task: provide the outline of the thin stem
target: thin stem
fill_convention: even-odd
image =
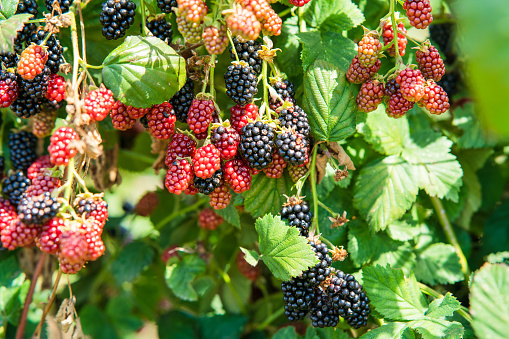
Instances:
[[[448,218],[445,210],[440,199],[436,197],[430,197],[437,216],[446,236],[448,240],[455,248],[460,260],[462,271],[465,277],[465,282],[468,283],[470,273],[467,260],[462,250],[453,228]]]
[[[209,78],[209,91],[211,95],[215,98],[214,78],[215,68],[215,64],[216,56],[214,53],[211,57],[210,65]]]
[[[319,200],[318,199],[318,204],[323,208],[329,212],[333,217],[337,217],[338,215],[338,213],[336,213],[329,207],[324,204],[324,203]]]
[[[267,61],[263,61],[262,67],[263,87],[263,98],[266,108],[266,116],[270,119],[269,107],[268,98],[268,87],[267,74],[268,72]]]
[[[444,296],[430,287],[424,284],[417,282],[419,283],[417,283],[420,289],[423,293],[428,295],[431,296],[436,299],[443,298]],[[472,318],[467,307],[461,306],[459,310],[457,312],[466,320],[470,323],[472,322]]]
[[[88,188],[87,188],[86,184],[79,174],[77,172],[75,168],[73,166],[72,170],[73,172],[73,176],[82,187],[85,191],[86,192],[88,192]]]
[[[179,210],[169,215],[158,223],[155,227],[157,229],[161,228],[163,226],[168,223],[175,218],[182,215],[195,210],[209,200],[205,198],[200,200],[194,204],[185,208]]]
[[[227,272],[223,271],[215,261],[216,260],[211,260],[211,265],[212,263],[213,267],[219,274],[230,289],[239,307],[239,308],[243,314],[246,314],[246,310],[244,304],[243,304],[239,294],[233,285],[230,277]]]
[[[49,301],[44,310],[43,314],[39,323],[35,331],[34,332],[33,337],[40,338],[40,334],[46,317],[49,312],[54,301],[56,296],[56,292],[58,287],[62,272],[59,268],[53,287],[53,290]]]
[[[303,17],[304,11],[305,10],[301,7],[299,7],[298,12],[299,28],[299,32],[307,32],[306,23]]]
[[[329,240],[322,236],[321,235],[320,240],[328,245],[330,250],[334,249],[335,247],[336,246],[329,241]]]
[[[145,5],[144,0],[140,0],[140,7],[142,18],[142,36],[146,36],[146,29],[147,31],[146,24],[146,20]]]
[[[42,252],[41,256],[34,272],[28,292],[25,301],[24,306],[19,324],[17,329],[15,339],[23,339],[26,325],[29,308],[32,300],[35,289],[36,284],[39,276],[42,271],[47,255],[47,252]]]
[[[78,84],[77,84],[79,65],[80,56],[79,51],[78,39],[77,28],[74,13],[69,12],[67,13],[71,18],[71,38],[73,49],[73,69],[72,84],[72,88],[73,92],[77,93]]]
[[[257,330],[261,330],[260,331],[264,329],[274,321],[278,318],[284,314],[284,308],[281,308],[276,311],[268,316],[265,320],[264,322],[257,326]]]
[[[319,146],[318,144],[314,146],[310,171],[311,188],[312,192],[313,200],[313,205],[314,211],[313,220],[314,230],[316,231],[315,234],[319,234],[318,215],[318,202],[316,184],[316,161],[317,151]]]
[[[395,15],[395,0],[390,0],[390,7],[391,21],[393,29],[393,38],[395,50],[395,53],[396,63],[398,63],[401,61],[401,57],[399,51],[399,45],[397,41],[398,27]]]
[[[418,46],[422,46],[420,45],[422,44],[416,41],[412,38],[410,37],[406,34],[402,32],[399,33],[401,34],[407,38],[407,39],[411,41]]]
[[[233,41],[231,34],[228,28],[227,31],[227,35],[229,40],[232,47],[232,51],[233,51],[237,62],[241,61],[240,60],[237,53],[234,42]]]
[[[69,160],[69,163],[67,169],[66,187],[64,195],[65,201],[66,199],[69,203],[72,192],[72,186],[74,172],[74,168],[75,162],[74,157]]]

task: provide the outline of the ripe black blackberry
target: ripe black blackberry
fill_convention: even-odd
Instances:
[[[60,7],[62,13],[64,13],[68,12],[70,7],[73,3],[73,0],[49,0],[45,0],[45,4],[48,11],[52,12],[53,8],[53,3],[56,1],[57,1]]]
[[[320,288],[318,288],[316,293],[316,297],[314,301],[311,306],[310,315],[311,320],[314,327],[324,328],[325,327],[334,327],[338,324],[339,320],[339,310],[333,306],[332,297],[330,296]]]
[[[344,318],[351,327],[358,328],[366,326],[368,317],[371,311],[369,305],[370,301],[363,290],[362,285],[360,285],[352,275],[346,274],[339,269],[331,278],[328,290],[330,294],[333,294],[332,301],[333,307],[337,309],[340,316]]]
[[[37,138],[32,133],[24,131],[20,131],[22,132],[9,134],[8,139],[9,153],[9,157],[11,161],[14,168],[17,170],[27,171],[28,167],[37,159],[36,150]]]
[[[444,23],[433,23],[429,26],[430,36],[431,40],[437,45],[442,53],[447,54],[451,50],[452,46],[452,33],[454,29],[454,24],[450,22]]]
[[[160,39],[169,45],[171,44],[173,35],[171,24],[167,22],[164,16],[159,16],[155,18],[146,18],[146,26],[154,36]]]
[[[31,183],[30,179],[25,176],[22,171],[17,171],[17,172],[5,178],[2,184],[2,194],[14,205],[18,205],[21,199],[23,194]]]
[[[460,75],[458,71],[452,71],[454,72],[447,73],[443,76],[441,80],[436,83],[444,89],[448,96],[450,101],[453,97],[453,96],[459,92],[461,84],[461,79]]]
[[[298,166],[304,164],[308,161],[309,157],[308,153],[309,151],[309,142],[305,136],[301,134],[290,131],[288,131],[278,135],[276,139],[276,146],[278,150],[279,155],[288,163]]]
[[[42,194],[43,195],[32,197],[23,197],[17,208],[17,212],[20,219],[25,225],[42,225],[57,215],[61,205],[54,197],[53,199],[48,191]]]
[[[275,79],[277,80],[271,81],[271,85],[275,90],[279,96],[282,100],[282,101],[277,98],[269,97],[269,105],[271,109],[275,111],[279,107],[283,104],[284,101],[288,101],[295,105],[296,101],[295,100],[295,92],[293,83],[287,80],[283,80]]]
[[[157,0],[157,5],[161,10],[164,13],[173,13],[173,8],[178,8],[178,5],[177,0]]]
[[[283,298],[285,305],[285,314],[290,321],[295,321],[303,319],[308,313],[312,304],[315,299],[315,292],[314,288],[310,287],[300,278],[293,278],[290,280],[282,283],[281,287],[283,294]]]
[[[47,48],[48,55],[48,59],[45,65],[49,68],[52,74],[59,72],[60,65],[64,63],[63,54],[63,49],[59,41],[53,33],[50,38],[46,41],[45,45]],[[48,33],[43,30],[39,30],[30,37],[30,42],[40,45],[43,43]]]
[[[332,263],[332,259],[329,254],[329,250],[326,244],[318,242],[318,243],[314,240],[307,241],[314,251],[319,260],[319,263],[313,267],[310,268],[302,273],[301,278],[310,286],[317,286],[322,282],[330,275],[331,271],[330,267]]]
[[[115,40],[124,36],[127,30],[134,22],[134,20],[136,5],[133,1],[127,0],[108,0],[102,3],[102,10],[100,16],[100,21],[103,26],[102,33],[105,38],[109,40]]]
[[[21,118],[28,118],[36,115],[41,112],[40,99],[29,96],[27,96],[22,93],[20,93],[15,101],[11,105],[10,107],[16,115]]]
[[[310,133],[310,127],[308,122],[307,115],[297,104],[293,106],[284,108],[280,110],[279,115],[279,119],[281,128],[294,129],[298,133],[299,133],[307,137]]]
[[[18,60],[17,54],[12,52],[4,51],[0,51],[0,69],[4,69],[9,68],[16,67]]]
[[[20,91],[23,96],[30,97],[37,101],[41,104],[45,96],[48,88],[48,84],[51,73],[50,67],[45,66],[42,72],[35,77],[34,79],[30,80],[26,80],[18,76],[18,84]]]
[[[254,40],[249,40],[245,42],[240,42],[236,36],[233,39],[234,46],[240,61],[244,61],[250,65],[258,76],[262,70],[262,60],[258,54],[258,50],[261,50],[261,46],[262,44]],[[230,46],[230,56],[232,60],[236,60],[235,54]]]
[[[273,159],[274,147],[275,147],[274,140],[275,134],[273,128],[268,124],[261,121],[257,121],[248,124],[242,128],[240,135],[240,142],[239,149],[241,154],[251,168],[253,168],[261,170],[269,166]]]
[[[194,181],[194,187],[197,188],[200,193],[207,195],[211,194],[214,190],[222,185],[223,181],[223,173],[221,169],[220,169],[215,172],[211,178],[203,179],[195,176]]]
[[[170,103],[174,110],[178,121],[185,123],[187,123],[188,113],[190,107],[194,98],[194,83],[191,78],[187,78],[185,85],[170,99]]]
[[[283,205],[281,212],[281,218],[284,220],[288,220],[290,225],[298,228],[300,232],[301,236],[307,237],[309,233],[309,227],[311,226],[312,218],[312,213],[309,206],[308,202],[303,200],[292,197],[287,203]]]
[[[229,66],[227,71],[224,76],[227,93],[231,100],[240,105],[243,106],[252,102],[258,91],[257,88],[257,76],[253,69],[246,62],[242,61],[240,62],[234,62]]]
[[[22,30],[18,31],[15,40],[14,38],[15,49],[18,54],[21,54],[23,47],[23,42],[27,41],[33,33],[37,28],[36,24],[32,23],[25,23]],[[29,19],[34,19],[38,14],[38,8],[37,4],[35,0],[20,0],[17,7],[16,14],[33,14]]]

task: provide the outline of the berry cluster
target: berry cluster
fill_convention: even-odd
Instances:
[[[100,17],[100,21],[103,26],[102,33],[107,40],[118,39],[124,36],[127,30],[134,22],[134,20],[136,5],[133,1],[127,0],[108,0],[103,2]]]

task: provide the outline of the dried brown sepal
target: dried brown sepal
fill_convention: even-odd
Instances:
[[[348,177],[349,175],[349,173],[347,168],[345,165],[345,167],[343,170],[337,169],[334,175],[334,181],[337,182],[338,182]]]
[[[334,261],[344,261],[348,255],[348,252],[343,248],[345,247],[341,246],[339,247],[334,247],[334,249],[328,251],[331,253],[333,262]]]
[[[283,207],[289,206],[293,206],[302,203],[303,199],[305,198],[304,196],[300,197],[296,196],[292,196],[290,197],[286,196],[287,198],[287,202],[283,204]]]
[[[348,222],[350,220],[346,218],[347,213],[345,210],[342,215],[337,215],[339,216],[335,218],[333,217],[329,217],[329,219],[332,223],[331,228],[336,228],[342,226]]]

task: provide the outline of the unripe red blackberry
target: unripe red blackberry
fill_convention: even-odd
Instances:
[[[252,176],[250,169],[242,160],[236,159],[228,161],[224,164],[223,171],[224,179],[230,188],[232,188],[235,193],[241,193],[250,189],[251,188]]]
[[[228,45],[228,38],[226,32],[226,27],[222,25],[218,28],[214,26],[207,26],[203,32],[202,37],[205,43],[205,46],[209,54],[222,54]]]
[[[79,136],[72,128],[68,127],[59,127],[53,134],[50,139],[50,144],[48,147],[48,151],[50,155],[52,164],[57,165],[67,165],[69,160],[74,157],[77,153],[77,149],[72,145],[72,142],[80,140]]]
[[[217,187],[213,192],[209,194],[209,202],[210,206],[217,210],[226,208],[230,203],[232,196],[232,195],[229,188],[225,185],[220,185],[222,186]]]
[[[358,44],[358,59],[362,67],[371,67],[377,62],[379,53],[382,48],[382,46],[379,40],[379,35],[375,30],[364,35],[361,40]]]
[[[405,99],[399,90],[390,96],[386,103],[386,112],[389,117],[398,118],[402,117],[405,113],[413,107],[414,103]]]
[[[46,192],[50,193],[57,188],[61,186],[60,180],[56,177],[52,177],[43,173],[39,173],[36,177],[31,180],[31,185],[26,189],[25,193],[27,197],[33,197],[38,196]]]
[[[199,178],[206,179],[212,177],[215,172],[219,169],[221,165],[220,154],[219,150],[212,144],[208,144],[196,150],[196,152],[193,158],[193,168],[195,175]]]
[[[80,194],[75,198],[74,203],[74,208],[77,214],[85,220],[93,219],[98,222],[93,224],[102,229],[105,224],[108,217],[108,207],[107,203],[103,199],[101,194],[96,194],[92,195],[88,193],[89,194]]]
[[[28,80],[34,79],[35,77],[43,71],[45,64],[48,59],[48,54],[44,47],[35,44],[31,44],[23,51],[20,57],[19,61],[17,65],[17,72],[23,79]]]
[[[105,119],[116,102],[113,98],[113,92],[110,90],[102,87],[88,93],[84,100],[84,110],[90,117],[91,122],[96,121],[101,121]]]
[[[39,235],[36,239],[36,244],[42,252],[46,252],[52,254],[56,254],[59,249],[60,245],[60,239],[62,231],[65,225],[63,219],[59,218],[52,218],[42,226],[41,231]]]
[[[240,142],[240,135],[233,128],[229,127],[219,126],[220,127],[213,128],[211,132],[211,141],[214,146],[219,150],[221,159],[224,160],[230,160],[234,158],[237,153],[237,148]]]
[[[131,118],[132,119],[137,120],[135,119],[140,119],[145,116],[149,113],[152,107],[144,108],[140,108],[129,106],[127,106],[126,109],[127,113]]]
[[[236,105],[230,108],[230,112],[231,114],[230,118],[232,127],[239,133],[241,132],[242,128],[250,122],[255,121],[257,117],[258,113],[258,107],[253,102],[252,104],[248,104],[244,106]]]
[[[276,12],[271,8],[270,8],[268,16],[266,19],[261,21],[262,26],[262,30],[265,35],[277,36],[281,34],[282,24],[282,20]]]
[[[134,210],[135,210],[136,214],[146,217],[151,215],[155,210],[158,206],[159,202],[159,198],[156,192],[146,192],[140,199],[137,203]]]
[[[0,108],[4,108],[8,107],[15,101],[18,96],[19,92],[18,85],[16,81],[16,74],[1,70],[0,73]]]
[[[225,84],[227,90],[226,94],[237,104],[242,106],[250,103],[254,100],[254,96],[258,93],[257,84],[257,76],[253,69],[245,62],[241,61],[242,62],[232,62],[224,76]]]
[[[295,6],[300,7],[304,6],[306,4],[312,0],[289,0],[289,2],[290,4]]]
[[[287,165],[286,161],[276,152],[273,155],[273,160],[269,165],[267,168],[263,169],[263,171],[267,177],[276,179],[281,177],[282,176]]]
[[[191,22],[187,20],[181,16],[177,16],[176,19],[177,23],[177,27],[179,31],[182,35],[186,43],[197,43],[201,41],[202,37],[203,27],[202,28],[203,22]]]
[[[272,93],[269,99],[269,105],[272,110],[276,111],[276,109],[283,105],[286,100],[294,105],[296,104],[295,97],[295,92],[293,83],[287,80],[281,80],[276,78],[272,79],[270,83],[272,87],[276,92],[279,97],[275,96],[273,98]]]
[[[432,13],[431,14],[432,8],[429,0],[405,0],[403,7],[406,11],[406,14],[409,20],[411,25],[419,29],[425,29],[430,25],[433,20]]]
[[[420,49],[416,51],[416,59],[420,70],[424,78],[433,80],[436,82],[440,81],[442,77],[445,73],[445,68],[444,63],[437,49],[428,42]]]
[[[262,21],[268,18],[270,15],[271,6],[268,4],[267,0],[236,0],[236,2],[241,4],[242,6],[250,11],[254,14],[258,21]]]
[[[30,166],[27,171],[27,177],[31,180],[35,179],[39,174],[43,174],[44,170],[53,167],[50,160],[50,156],[48,155],[43,155],[45,156],[41,156],[34,161]]]
[[[236,264],[238,269],[241,274],[249,280],[252,281],[256,281],[259,276],[260,276],[261,272],[261,270],[259,266],[252,266],[245,260],[244,255],[242,251],[239,251],[236,258]]]
[[[447,94],[442,87],[441,87],[432,80],[428,80],[424,89],[424,95],[422,101],[418,104],[424,107],[432,114],[440,115],[445,112],[450,108],[449,100]]]
[[[0,224],[0,237],[2,244],[2,246],[10,250],[13,250],[19,247],[28,247],[33,246],[38,233],[38,227],[30,227],[26,225],[22,222],[16,217],[6,226],[2,228]]]
[[[363,67],[359,61],[358,56],[355,56],[350,65],[347,71],[346,76],[348,81],[352,83],[358,84],[362,83],[366,81],[370,78],[376,73],[377,73],[381,66],[381,62],[379,58],[372,67]]]
[[[274,129],[267,123],[262,121],[256,121],[256,122],[248,124],[242,128],[240,135],[240,140],[239,151],[250,167],[261,170],[269,166],[273,159],[272,156],[275,150],[275,145],[274,141],[275,137]]]
[[[176,159],[173,163],[168,169],[165,179],[165,186],[169,192],[174,194],[179,195],[185,190],[187,189],[193,178],[193,173],[191,164],[187,160],[183,159]]]
[[[65,258],[66,262],[72,265],[76,264],[80,264],[85,262],[87,257],[87,252],[88,246],[84,234],[77,230],[71,229],[73,230],[67,230],[62,232],[60,238],[60,247],[58,253],[58,258]]]
[[[193,101],[194,97],[194,83],[192,79],[188,77],[184,85],[169,101],[173,107],[176,117],[178,121],[186,123],[188,118],[188,113]]]
[[[164,140],[169,139],[174,132],[176,117],[174,114],[172,106],[169,102],[164,102],[158,105],[154,105],[151,110],[146,116],[148,120],[148,128],[151,135],[160,140]]]
[[[127,108],[121,101],[117,101],[113,107],[110,113],[111,120],[114,128],[118,130],[124,131],[129,129],[133,127],[136,121],[136,120],[131,118],[127,112]]]
[[[146,18],[146,26],[154,36],[160,39],[169,45],[171,44],[173,35],[171,24],[167,22],[164,16],[158,16],[155,18]]]
[[[408,41],[405,35],[408,32],[401,21],[398,25],[397,43],[400,56],[404,56],[405,54],[406,46]],[[393,41],[394,35],[393,28],[390,20],[387,20],[384,25],[382,34],[384,46],[386,46]],[[393,45],[386,51],[390,56],[394,57],[396,52],[395,46]]]
[[[293,182],[295,183],[306,174],[308,170],[306,167],[302,166],[303,167],[298,166],[288,165],[288,171]]]
[[[371,112],[377,109],[378,105],[383,102],[384,96],[384,85],[382,82],[375,80],[368,80],[362,84],[356,99],[358,110],[361,112]]]
[[[258,54],[258,51],[261,50],[261,44],[255,40],[248,40],[244,42],[239,41],[238,37],[233,37],[233,45],[237,54],[239,61],[245,61],[255,72],[258,76],[262,70],[262,60]],[[229,50],[231,59],[236,60],[235,54],[230,46]]]
[[[136,5],[133,1],[127,0],[108,0],[102,3],[102,8],[99,20],[103,26],[102,33],[107,40],[118,39],[124,36],[127,30],[134,22]]]
[[[43,138],[49,136],[54,128],[58,113],[56,110],[43,110],[32,118],[33,123],[32,128],[32,132],[35,136],[39,138]]]
[[[3,247],[11,250],[15,250],[16,246],[12,246],[11,227],[17,218],[17,216],[15,208],[9,201],[4,199],[0,197],[0,239]]]
[[[181,16],[186,18],[189,22],[200,22],[204,18],[207,13],[208,8],[204,0],[177,0],[178,6],[179,11]]]
[[[66,84],[65,79],[61,76],[57,74],[52,74],[49,79],[47,91],[45,95],[45,96],[48,100],[53,101],[53,100],[58,102],[64,99],[65,97],[65,90]]]
[[[195,186],[194,188],[194,182],[191,182],[186,190],[184,190],[184,194],[187,195],[193,196],[200,192],[198,190]]]
[[[307,115],[301,107],[297,105],[292,106],[283,108],[278,111],[280,117],[278,118],[281,128],[285,128],[289,130],[293,130],[307,137],[310,133],[310,126],[307,117]]]
[[[199,214],[198,221],[201,228],[209,230],[215,230],[220,225],[224,222],[224,218],[217,214],[210,208],[204,208]]]
[[[401,71],[396,77],[396,81],[400,86],[400,90],[403,97],[407,100],[413,102],[417,102],[421,100],[424,94],[424,88],[425,82],[424,78],[419,70],[414,70],[409,67]]]
[[[215,113],[215,106],[213,100],[204,98],[200,97],[193,100],[189,109],[187,121],[189,127],[193,132],[198,134],[207,131],[211,122],[212,122],[214,111]]]
[[[233,13],[228,16],[226,20],[226,25],[231,32],[233,36],[239,36],[245,40],[256,40],[258,37],[261,30],[261,24],[257,19],[253,12],[245,8],[238,6],[240,7],[235,8]]]
[[[173,135],[171,142],[168,145],[166,152],[165,162],[166,166],[170,167],[177,158],[194,157],[196,151],[196,147],[197,143],[193,138],[186,134],[182,133],[177,133]]]
[[[105,248],[104,244],[101,238],[102,230],[96,226],[94,222],[85,222],[81,224],[80,229],[85,238],[87,245],[87,253],[86,260],[94,261],[104,254]]]

